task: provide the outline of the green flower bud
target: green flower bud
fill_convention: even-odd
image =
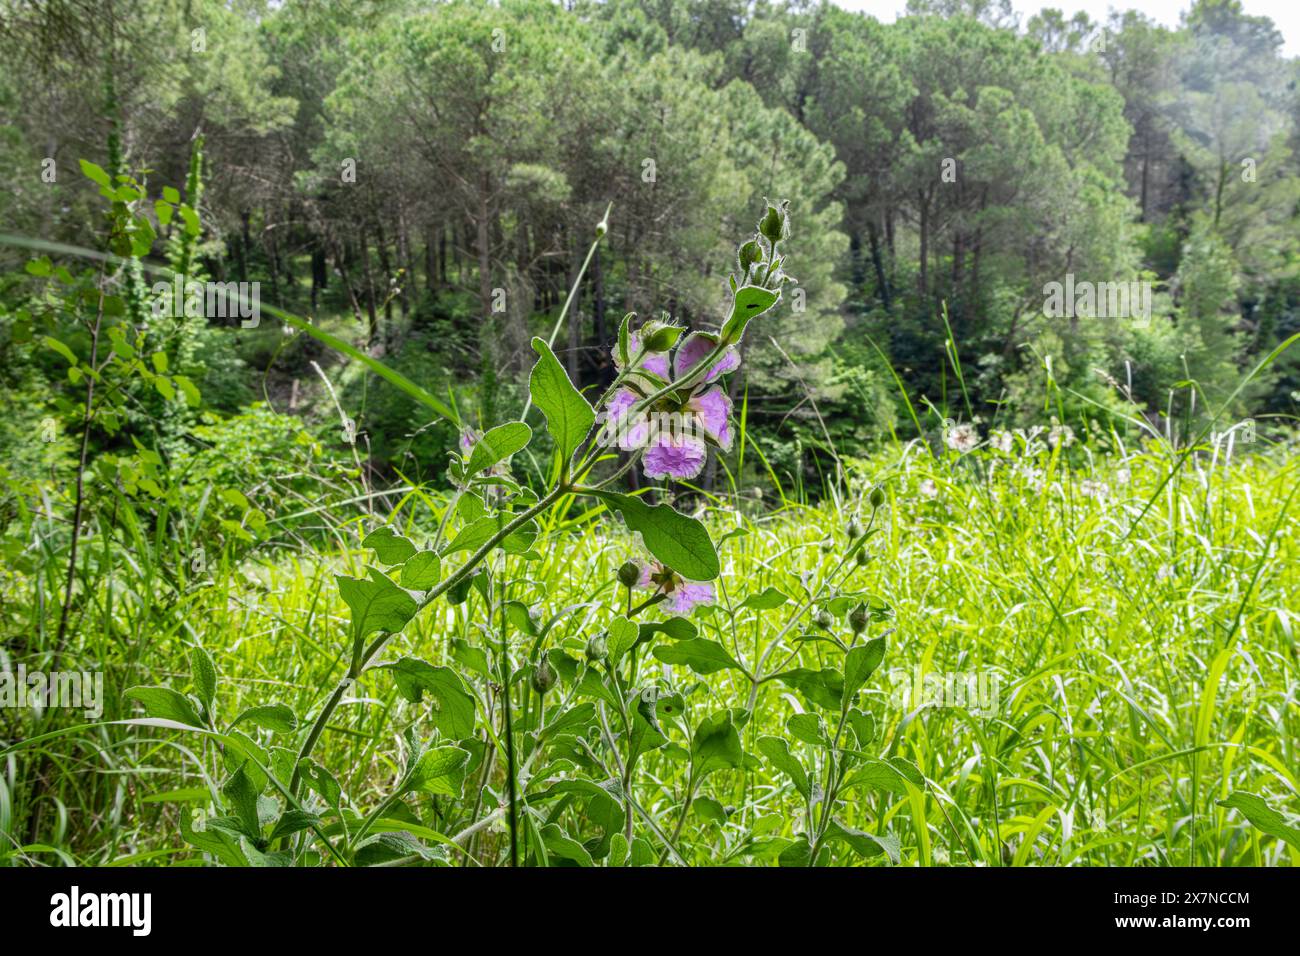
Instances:
[[[869,612],[867,607],[863,605],[858,605],[852,611],[849,616],[849,623],[852,630],[855,635],[860,634],[865,630],[869,622]]]
[[[873,508],[879,508],[885,503],[885,494],[882,487],[878,486],[872,489],[869,498],[869,502]]]
[[[814,616],[814,621],[817,626],[825,630],[831,630],[834,625],[834,617],[827,611],[823,608]]]
[[[619,569],[617,573],[619,582],[625,587],[630,588],[636,586],[640,578],[641,570],[637,563],[629,561],[623,564]]]
[[[594,663],[605,659],[608,655],[608,644],[606,635],[604,632],[593,635],[588,641],[585,648],[585,654],[588,661]]]
[[[534,667],[531,680],[532,688],[540,695],[544,695],[555,683],[557,679],[557,673],[544,655],[539,663]]]
[[[769,206],[767,213],[759,224],[759,231],[769,242],[774,243],[778,241],[783,237],[784,227],[784,218],[780,210],[774,206]]]
[[[674,346],[683,331],[682,327],[656,320],[652,320],[645,323],[639,331],[640,343],[650,352],[666,352]]]
[[[864,532],[863,526],[855,514],[849,521],[846,526],[846,533],[851,541],[856,541]]]
[[[855,553],[854,558],[856,565],[860,567],[865,566],[870,561],[870,557],[865,548],[859,548]]]
[[[740,279],[743,283],[747,277],[751,266],[761,261],[763,257],[762,249],[759,243],[753,239],[740,246],[738,253],[738,262],[740,274]]]

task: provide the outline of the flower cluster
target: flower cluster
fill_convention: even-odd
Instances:
[[[741,364],[734,346],[720,347],[716,336],[698,331],[685,337],[670,358],[669,350],[651,351],[642,347],[639,335],[629,335],[628,349],[635,363],[622,386],[611,396],[607,410],[608,420],[616,425],[619,446],[625,450],[644,448],[643,465],[647,478],[692,479],[704,468],[709,443],[726,451],[733,442],[732,401],[718,379]],[[694,383],[655,399],[658,386],[688,378]],[[706,360],[710,367],[701,375],[698,369]],[[620,349],[615,348],[615,362],[621,366]]]

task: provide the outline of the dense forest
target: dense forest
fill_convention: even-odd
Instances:
[[[1100,22],[1050,9],[1021,19],[1006,0],[913,0],[894,23],[809,0],[0,0],[0,593],[0,866],[1299,866],[1300,524],[1296,519],[1300,336],[1300,70],[1272,22],[1233,0],[1193,0],[1176,27],[1127,10]]]
[[[260,284],[260,297],[342,335],[453,403],[466,423],[489,422],[518,399],[529,337],[556,317],[609,203],[609,233],[584,272],[559,351],[575,381],[607,384],[614,372],[606,356],[623,313],[666,314],[688,324],[717,315],[726,291],[711,263],[766,197],[789,199],[797,215],[800,301],[746,346],[746,374],[730,384],[779,473],[814,476],[830,441],[850,455],[883,436],[933,430],[947,417],[1007,427],[1100,420],[1131,399],[1163,430],[1226,398],[1241,374],[1300,326],[1295,227],[1300,191],[1300,94],[1276,29],[1229,0],[1195,2],[1178,30],[1159,26],[1131,10],[1100,24],[1048,10],[1018,25],[1003,3],[918,2],[893,25],[823,4],[729,0],[577,3],[57,3],[5,6],[0,153],[12,187],[0,200],[7,232],[80,245],[100,227],[95,186],[78,171],[79,159],[178,194],[201,220],[189,276]],[[334,370],[309,337],[284,338],[277,322],[247,330],[234,319],[149,320],[152,280],[136,284],[125,305],[162,340],[183,340],[172,367],[197,386],[206,416],[252,415],[248,425],[268,442],[297,427],[338,432],[338,410],[311,361],[322,363],[377,472],[434,478],[448,434],[413,400],[356,368]],[[4,289],[5,442],[27,474],[69,447],[25,441],[58,404],[77,400],[58,359],[29,331],[54,321],[30,283],[11,280]],[[1071,275],[1078,281],[1150,284],[1149,313],[1135,318],[1046,314],[1044,288]],[[1291,355],[1237,396],[1230,414],[1264,429],[1294,414],[1300,373]],[[159,227],[164,244],[185,233],[179,216]],[[960,382],[947,355],[950,340],[965,369]]]

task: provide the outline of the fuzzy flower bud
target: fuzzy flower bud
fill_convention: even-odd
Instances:
[[[627,561],[618,570],[617,574],[619,582],[627,588],[631,588],[637,585],[641,574],[641,569],[634,561]]]
[[[531,681],[533,689],[540,695],[544,695],[556,683],[557,673],[546,657],[542,658],[533,670]]]
[[[827,611],[823,609],[818,611],[814,618],[814,623],[819,627],[825,630],[831,630],[834,625],[834,617]]]
[[[608,655],[608,644],[606,635],[602,632],[594,635],[588,639],[585,649],[585,655],[588,661],[594,663],[605,659]]]
[[[870,491],[869,502],[873,508],[879,508],[885,503],[885,494],[882,487],[878,486]]]
[[[867,607],[863,605],[857,605],[852,611],[849,616],[849,623],[852,631],[855,635],[860,634],[865,630],[869,622],[869,613]]]

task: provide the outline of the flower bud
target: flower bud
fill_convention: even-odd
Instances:
[[[851,541],[856,541],[864,532],[863,526],[855,514],[848,522],[846,526],[846,534]]]
[[[868,608],[864,605],[857,605],[852,611],[849,616],[849,623],[852,631],[855,635],[860,634],[865,630],[869,622],[869,613]]]
[[[630,588],[636,586],[640,578],[641,570],[638,564],[632,561],[627,561],[618,570],[617,574],[619,582],[625,587]]]
[[[682,327],[656,320],[652,320],[645,323],[639,331],[639,338],[644,348],[649,352],[656,353],[669,351],[675,344],[683,331]]]
[[[869,496],[869,502],[873,508],[879,508],[885,503],[885,494],[882,487],[878,486],[873,488]]]
[[[817,626],[825,630],[831,630],[834,625],[834,618],[827,610],[823,609],[818,611],[813,620]]]
[[[769,242],[774,243],[782,239],[784,228],[784,220],[780,210],[774,206],[769,206],[766,214],[759,224],[759,231]]]
[[[532,688],[540,695],[544,695],[556,683],[557,673],[544,655],[534,668],[531,680]]]
[[[588,661],[594,663],[605,659],[608,655],[608,644],[606,634],[602,632],[596,634],[589,638],[585,648],[585,655]]]
[[[870,560],[870,556],[865,548],[860,548],[855,552],[854,559],[857,566],[861,567],[866,565]]]
[[[762,260],[763,254],[760,244],[756,241],[750,240],[743,244],[738,250],[738,263],[740,270],[740,278],[743,283],[748,276],[750,267]]]

